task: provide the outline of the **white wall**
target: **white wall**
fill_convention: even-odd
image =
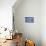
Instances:
[[[18,29],[18,31],[23,32],[26,37],[27,36],[26,33],[28,33],[31,36],[31,38],[34,38],[35,40],[37,40],[37,38],[40,39],[40,37],[38,38],[38,36],[36,37],[36,32],[40,32],[40,27],[39,26],[40,24],[38,25],[38,23],[39,21],[37,22],[38,19],[37,18],[39,18],[40,17],[40,12],[38,10],[40,6],[39,2],[40,0],[30,0],[31,2],[28,2],[28,5],[27,2],[26,3],[24,2],[25,3],[20,6],[21,8],[19,8],[20,9],[20,13],[19,13],[19,10],[16,10],[19,14],[14,14],[17,15],[17,17],[16,20],[18,21],[16,22],[16,28]],[[12,6],[13,6],[13,4],[16,2],[16,0],[0,0],[0,26],[7,27],[9,28],[9,27],[12,28]],[[42,35],[41,36],[42,36],[42,46],[46,46],[46,36],[45,35],[46,35],[46,0],[41,0],[42,1],[42,15],[41,15],[42,17],[41,18],[43,19],[41,21],[42,21],[42,26],[41,27],[42,27],[41,33]],[[29,24],[24,22],[24,17],[29,15],[30,16],[31,15],[31,16],[35,16],[36,19],[35,19],[35,23],[37,23],[37,24]],[[37,28],[39,28],[39,31],[36,28],[35,26],[38,26]],[[19,15],[22,17],[19,17]],[[35,5],[34,3],[36,3]],[[31,6],[29,4],[31,4]],[[32,6],[32,4],[34,5]],[[32,9],[30,9],[31,7]],[[33,12],[34,10],[35,12]],[[35,2],[35,1],[37,1]],[[31,3],[33,3],[31,4]],[[22,5],[24,5],[22,6]],[[35,6],[37,6],[35,7]],[[38,7],[36,8],[36,7]],[[23,11],[21,12],[21,11]],[[15,12],[15,13],[17,13]],[[27,12],[25,13],[25,12]],[[17,23],[17,22],[19,22]],[[38,6],[37,5],[38,5]],[[24,6],[24,7],[23,7]],[[39,6],[39,7],[38,6]],[[33,8],[32,7],[33,7]],[[29,8],[29,9],[28,8]],[[35,10],[34,9],[35,9]],[[37,10],[36,10],[37,9]],[[37,11],[37,12],[36,11]],[[34,13],[34,14],[33,14]],[[38,13],[39,13],[39,14]],[[22,15],[22,16],[21,15]],[[35,28],[35,29],[34,28]],[[28,30],[28,31],[27,31]],[[37,30],[37,31],[36,30]],[[36,38],[36,39],[35,39]]]
[[[17,1],[15,0],[0,0],[0,27],[6,27],[10,29],[12,28],[12,8],[13,4]]]
[[[46,46],[46,0],[42,0],[41,3],[42,4],[41,7],[41,28],[42,26],[41,34],[42,42],[42,46]]]
[[[27,37],[29,39],[33,39],[36,43],[37,45],[35,46],[42,46],[40,45],[41,41],[41,0],[23,0],[23,2],[19,5],[18,6],[16,9],[14,7],[15,13],[14,11],[15,15],[14,13],[15,17],[15,26],[18,31],[23,33],[25,38]],[[25,17],[26,17],[29,16],[31,17],[32,15],[34,18],[34,23],[26,23],[25,21]],[[15,5],[14,4],[14,6],[15,6]]]

